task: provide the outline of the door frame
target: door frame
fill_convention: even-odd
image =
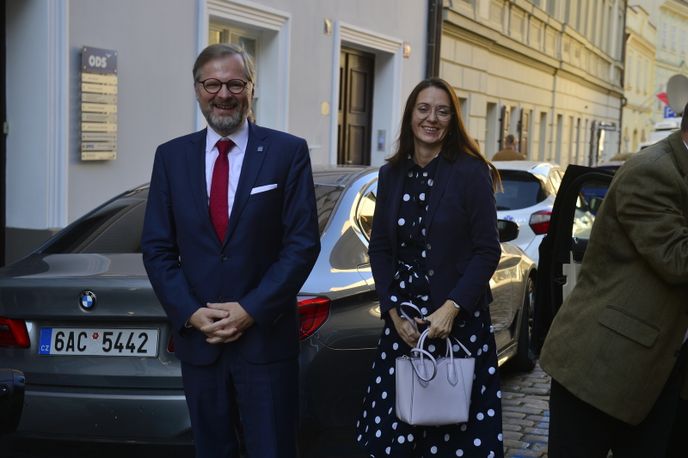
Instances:
[[[563,301],[563,288],[567,280],[563,270],[564,264],[570,263],[572,248],[572,229],[575,213],[577,200],[581,193],[582,186],[586,183],[593,181],[609,185],[614,175],[614,171],[577,165],[568,165],[555,199],[551,216],[549,229],[542,241],[539,248],[539,261],[537,273],[532,340],[532,346],[535,353],[539,353],[553,319]]]
[[[329,164],[337,164],[338,126],[338,117],[335,109],[338,105],[340,84],[339,75],[341,46],[357,48],[375,55],[375,61],[373,95],[373,110],[370,142],[371,146],[370,161],[372,165],[382,165],[386,157],[390,155],[394,141],[398,133],[401,116],[401,84],[403,49],[403,40],[382,35],[337,20],[334,24],[332,58],[331,62],[332,90],[330,97],[330,119]],[[385,138],[381,142],[375,141],[381,136]]]

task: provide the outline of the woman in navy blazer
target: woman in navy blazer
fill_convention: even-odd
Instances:
[[[501,428],[501,402],[495,341],[488,306],[492,299],[489,283],[500,257],[494,190],[500,185],[498,171],[481,154],[475,141],[469,136],[461,119],[459,102],[451,86],[444,80],[433,78],[420,82],[410,94],[405,107],[397,151],[380,170],[377,201],[369,250],[370,258],[382,315],[385,322],[357,430],[357,442],[373,457],[392,456],[396,458],[427,456],[503,457],[503,440]],[[430,344],[426,348],[436,354],[443,354],[445,338],[451,336],[461,341],[476,358],[475,372],[469,418],[466,423],[435,427],[410,426],[394,416],[395,388],[394,363],[397,356],[408,354],[419,338],[419,328],[429,327]]]

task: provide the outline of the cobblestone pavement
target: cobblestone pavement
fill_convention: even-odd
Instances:
[[[500,372],[502,379],[502,400],[505,453],[507,458],[547,458],[547,437],[549,422],[548,399],[549,401],[550,377],[537,365],[530,373],[515,372],[504,369]],[[10,454],[10,458],[70,458],[99,456],[99,458],[111,458],[125,456],[132,458],[143,457],[152,458],[192,456],[192,452],[184,453],[178,448],[160,450],[154,449],[142,451],[138,449],[125,450],[119,446],[105,445],[79,446],[79,450],[83,449],[83,453],[77,453],[68,446],[64,445],[60,447],[52,448],[50,454],[25,452]],[[329,458],[333,456],[352,458],[362,458],[361,453],[356,453],[357,449],[352,445],[350,449],[355,452],[329,453],[321,458]],[[9,456],[3,453],[7,446],[0,438],[0,457]]]
[[[529,373],[502,371],[502,401],[505,454],[507,458],[547,457],[547,437],[549,425],[549,412],[548,408],[550,385],[550,377],[538,365]]]

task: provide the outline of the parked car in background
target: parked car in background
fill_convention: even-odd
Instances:
[[[517,245],[532,259],[537,263],[539,257],[538,248],[549,227],[552,207],[560,184],[563,173],[558,165],[546,162],[515,160],[517,161],[495,161],[494,164],[499,171],[502,179],[503,191],[496,194],[498,218],[516,222],[519,227],[519,237],[513,242]]]
[[[0,360],[26,373],[25,405],[17,435],[29,438],[142,443],[191,443],[190,425],[183,393],[179,361],[173,356],[174,344],[166,317],[150,286],[142,262],[139,243],[148,188],[142,186],[121,194],[68,226],[26,258],[0,270]],[[297,306],[300,315],[301,443],[303,457],[350,456],[358,452],[354,447],[354,422],[363,398],[382,325],[367,250],[377,193],[377,167],[317,169],[314,174],[322,249],[313,271],[303,287]],[[531,369],[534,363],[530,349],[531,307],[535,285],[534,264],[517,246],[503,242],[500,263],[490,282],[494,297],[491,308],[500,364],[508,361],[518,369]],[[517,237],[516,224],[501,220],[499,229],[505,240]],[[352,447],[347,453],[338,456],[331,452],[337,443]]]

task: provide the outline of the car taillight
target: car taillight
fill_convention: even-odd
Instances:
[[[298,297],[298,310],[300,319],[299,336],[299,340],[304,340],[310,336],[325,323],[329,315],[330,301],[328,298],[320,297]]]
[[[11,319],[3,317],[0,317],[0,347],[8,347],[29,348],[30,344],[30,341],[25,322],[23,320]]]
[[[547,233],[549,228],[552,213],[551,210],[542,210],[532,214],[529,220],[529,225],[535,234],[539,235]]]

